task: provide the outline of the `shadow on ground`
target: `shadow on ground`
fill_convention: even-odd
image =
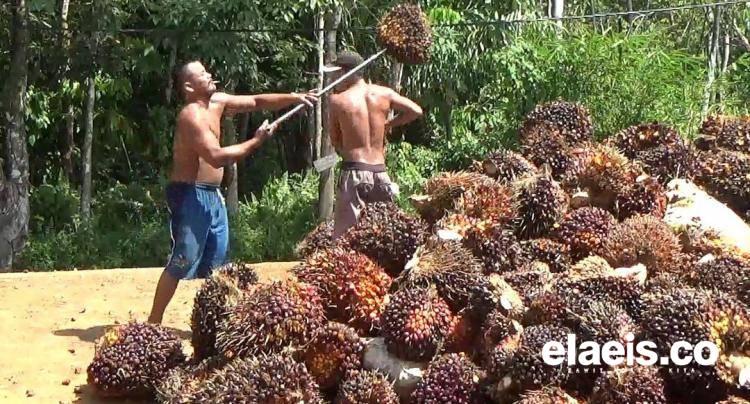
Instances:
[[[73,337],[77,337],[82,341],[93,343],[105,333],[110,328],[114,326],[114,324],[95,326],[83,329],[81,328],[75,328],[61,329],[53,331],[53,334],[57,336]],[[175,333],[180,339],[190,339],[192,334],[188,331],[169,327],[165,327],[169,330]]]

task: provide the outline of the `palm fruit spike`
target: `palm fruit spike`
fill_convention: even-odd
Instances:
[[[651,215],[659,219],[663,218],[667,207],[667,196],[666,191],[662,185],[654,178],[646,175],[642,175],[631,185],[617,195],[613,211],[619,220],[621,221],[636,215]]]
[[[531,126],[538,122],[545,122],[555,126],[566,136],[566,140],[570,145],[593,140],[593,126],[591,116],[588,110],[580,104],[559,100],[537,105],[532,111],[527,114],[521,127],[521,132],[523,132],[525,127]]]
[[[619,149],[629,158],[633,159],[640,152],[660,146],[678,143],[682,143],[683,141],[679,133],[673,128],[661,122],[650,122],[631,126],[619,132],[607,141]]]
[[[460,171],[458,172],[446,172],[440,173],[428,180],[423,187],[423,195],[416,195],[411,198],[411,201],[417,211],[423,219],[430,223],[434,223],[439,220],[448,212],[454,210],[457,201],[463,194],[483,185],[489,186],[493,185],[492,179],[480,173],[476,173],[467,171]]]
[[[483,173],[504,185],[508,185],[517,180],[528,175],[538,174],[539,172],[536,166],[519,153],[509,150],[501,149],[489,154],[481,164]]]
[[[522,298],[524,305],[529,305],[535,296],[548,288],[553,280],[553,276],[546,264],[536,263],[526,270],[502,274],[503,279],[513,288],[518,291]]]
[[[509,382],[509,386],[516,386],[521,391],[537,389],[547,385],[560,386],[567,381],[570,376],[566,363],[556,366],[545,364],[542,355],[544,345],[550,342],[555,341],[565,345],[568,335],[573,334],[573,330],[566,327],[551,325],[538,325],[524,328],[518,347],[513,353],[509,361],[506,374],[501,379],[504,383]]]
[[[258,282],[258,275],[251,266],[239,263],[232,263],[216,269],[208,280],[206,280],[196,294],[191,318],[192,342],[195,360],[201,360],[216,355],[216,335],[218,324],[224,319],[227,309],[235,305],[242,295]]]
[[[426,371],[423,378],[419,380],[415,389],[411,395],[411,401],[415,403],[454,403],[469,404],[486,402],[483,396],[480,382],[484,379],[484,372],[477,366],[463,353],[443,354],[432,361]]]
[[[517,215],[517,207],[513,198],[512,189],[494,182],[483,182],[464,193],[456,199],[456,211],[490,224],[494,226],[503,226],[509,223]]]
[[[156,387],[156,402],[163,404],[185,404],[199,402],[197,396],[202,393],[201,388],[202,383],[206,380],[213,374],[227,364],[226,360],[219,356],[213,356],[196,363],[192,362],[171,369],[159,382]]]
[[[366,205],[363,209],[357,223],[344,234],[345,241],[352,249],[368,256],[386,270],[389,275],[396,276],[403,270],[406,263],[412,257],[418,246],[424,243],[427,233],[427,224],[415,217],[408,215],[393,203],[378,202]]]
[[[526,239],[541,237],[551,230],[555,224],[561,220],[568,209],[569,197],[556,181],[548,173],[538,176],[525,178],[515,183],[515,193],[519,206],[516,230],[519,237]]]
[[[363,254],[339,247],[332,248],[316,251],[301,263],[293,268],[292,272],[300,281],[315,286],[328,313],[328,318],[348,324],[364,335],[368,334],[378,329],[380,317],[385,305],[385,298],[391,285],[392,281],[383,268]]]
[[[608,300],[622,307],[634,320],[638,321],[641,319],[644,303],[641,297],[645,287],[636,279],[627,276],[607,275],[608,276],[593,277],[581,279],[577,279],[561,278],[550,286],[549,290],[568,299],[581,299]]]
[[[333,233],[333,220],[331,219],[320,223],[300,241],[295,248],[295,255],[300,258],[304,258],[310,255],[317,250],[329,248],[334,245],[334,241],[332,237]]]
[[[696,183],[704,187],[710,194],[728,205],[741,216],[750,208],[750,156],[742,153],[723,150],[701,153],[699,158],[700,164],[699,173],[696,178]]]
[[[520,335],[523,328],[520,322],[516,321],[501,310],[494,310],[488,314],[483,323],[479,335],[479,343],[478,352],[486,364],[495,347],[502,345],[506,342]]]
[[[596,207],[582,207],[568,212],[563,220],[555,229],[555,238],[570,247],[571,255],[574,259],[581,259],[586,257],[600,249],[602,244],[609,234],[612,229],[618,222],[613,215],[606,210]]]
[[[750,367],[750,314],[747,307],[725,294],[718,292],[713,292],[682,288],[663,295],[648,306],[644,316],[644,329],[648,332],[649,340],[656,344],[657,355],[668,355],[671,348],[677,341],[686,341],[694,346],[703,340],[712,343],[719,349],[719,355],[714,366],[700,365],[694,361],[675,369],[673,363],[666,367],[675,371],[669,373],[670,378],[684,384],[706,386],[732,387],[737,385],[739,374]],[[740,386],[747,393],[750,386]]]
[[[567,271],[571,265],[570,246],[545,238],[526,240],[521,242],[521,247],[523,251],[525,262],[541,262],[547,265],[550,271],[554,273],[559,273]]]
[[[746,257],[734,254],[727,253],[710,259],[705,259],[698,262],[694,267],[692,271],[686,274],[686,281],[691,285],[700,288],[728,293],[734,295],[737,299],[745,304],[750,304],[744,292],[743,286],[750,284],[750,260]]]
[[[334,404],[399,404],[399,398],[394,389],[391,382],[382,374],[376,371],[368,370],[358,370],[348,372],[344,380],[341,384],[334,400]]]
[[[98,396],[110,398],[145,398],[153,395],[160,380],[173,368],[177,367],[185,361],[180,338],[168,329],[152,324],[132,322],[127,324],[114,327],[107,331],[96,343],[94,358],[87,368],[87,380]]]
[[[516,404],[578,404],[581,402],[570,395],[564,390],[559,387],[553,386],[546,386],[541,389],[527,391],[520,395],[520,399],[514,402]]]
[[[603,244],[598,255],[604,258],[614,267],[628,267],[641,263],[652,273],[661,272],[676,272],[680,266],[680,254],[681,250],[679,239],[665,223],[650,215],[636,215],[618,224],[611,232],[609,237]]]
[[[602,345],[610,341],[618,341],[624,345],[628,342],[628,335],[637,336],[639,331],[638,326],[628,313],[618,304],[605,300],[595,300],[587,299],[582,311],[578,313],[571,313],[574,320],[577,325],[577,329],[580,335],[588,341],[595,341]]]
[[[329,389],[337,386],[348,371],[361,368],[364,352],[364,344],[355,330],[341,323],[330,322],[318,330],[310,342],[304,349],[303,358],[307,369],[322,389]]]
[[[382,17],[378,23],[376,37],[377,43],[387,49],[388,53],[402,64],[421,64],[427,62],[430,57],[430,48],[432,44],[432,34],[426,16],[417,4],[399,4]]]
[[[406,266],[404,273],[397,281],[402,289],[416,286],[425,287],[432,285],[436,286],[439,294],[450,306],[456,312],[466,308],[474,294],[481,291],[477,289],[489,289],[488,282],[482,273],[483,269],[481,263],[465,248],[458,241],[446,240],[431,238],[428,243],[418,248],[414,256]]]
[[[563,174],[570,170],[575,161],[571,150],[572,146],[568,142],[568,140],[563,132],[553,124],[542,121],[524,127],[521,134],[521,149],[522,155],[539,168],[545,165],[549,166],[553,178],[559,180]]]
[[[401,289],[392,295],[383,315],[381,335],[383,336],[388,351],[402,360],[419,361],[426,360],[434,356],[445,340],[451,330],[453,316],[448,305],[438,294],[434,287],[418,288]]]
[[[254,292],[243,297],[228,313],[227,317],[219,326],[217,337],[217,347],[220,353],[229,359],[262,353],[276,353],[288,346],[301,346],[309,342],[315,330],[321,327],[325,321],[325,314],[320,297],[313,286],[290,279],[259,286]]]
[[[665,381],[660,374],[658,367],[638,366],[632,367],[626,366],[609,371],[599,376],[589,403],[594,404],[604,404],[620,402],[627,403],[643,403],[666,404],[668,401],[666,393]]]

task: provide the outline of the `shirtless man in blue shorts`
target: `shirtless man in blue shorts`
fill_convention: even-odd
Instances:
[[[226,206],[219,188],[223,175],[223,167],[231,164],[257,150],[276,129],[265,122],[256,131],[254,137],[244,142],[226,147],[220,147],[220,127],[223,114],[268,110],[277,110],[301,103],[311,106],[318,98],[311,93],[303,94],[284,94],[232,95],[216,91],[216,87],[211,75],[198,60],[183,65],[178,73],[176,85],[186,103],[177,118],[173,149],[173,166],[166,194],[170,214],[171,246],[171,256],[158,282],[149,321],[153,323],[161,323],[164,311],[172,298],[180,279],[208,278],[213,269],[228,262],[229,232]]]

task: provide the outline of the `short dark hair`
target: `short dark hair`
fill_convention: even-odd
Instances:
[[[174,86],[177,87],[177,90],[183,100],[185,99],[185,96],[183,84],[187,79],[188,73],[188,67],[191,63],[200,62],[200,61],[196,59],[192,59],[177,66],[173,73]]]
[[[330,64],[340,67],[346,71],[352,70],[362,64],[364,60],[360,54],[355,51],[349,50],[345,50],[338,53],[335,60]],[[357,79],[361,78],[364,69],[360,69],[350,77]]]

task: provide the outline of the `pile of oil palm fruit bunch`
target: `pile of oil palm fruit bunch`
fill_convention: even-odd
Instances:
[[[750,257],[712,242],[687,244],[663,219],[669,203],[665,185],[674,178],[690,178],[719,200],[743,199],[750,177],[732,170],[744,170],[744,124],[708,119],[702,130],[715,138],[711,141],[689,142],[667,124],[655,122],[631,126],[600,141],[594,140],[594,123],[585,106],[560,100],[538,105],[519,126],[519,150],[498,150],[460,171],[436,173],[412,199],[410,208],[384,202],[366,205],[357,223],[338,239],[331,239],[331,222],[322,223],[300,243],[299,259],[289,279],[261,284],[251,265],[231,264],[215,271],[196,294],[192,323],[192,358],[173,357],[173,340],[163,333],[133,328],[147,343],[137,350],[124,343],[118,354],[102,354],[91,371],[103,390],[140,388],[162,403],[662,403],[750,403],[750,386],[738,384],[739,374],[750,366]],[[585,342],[653,343],[659,356],[665,356],[676,341],[713,342],[720,352],[714,365],[554,365],[543,363],[543,345],[554,340],[566,346],[572,334],[578,347]],[[386,369],[375,368],[367,361],[368,343],[380,339],[394,361],[421,365],[418,382],[405,391]],[[745,207],[724,202],[742,215]]]

